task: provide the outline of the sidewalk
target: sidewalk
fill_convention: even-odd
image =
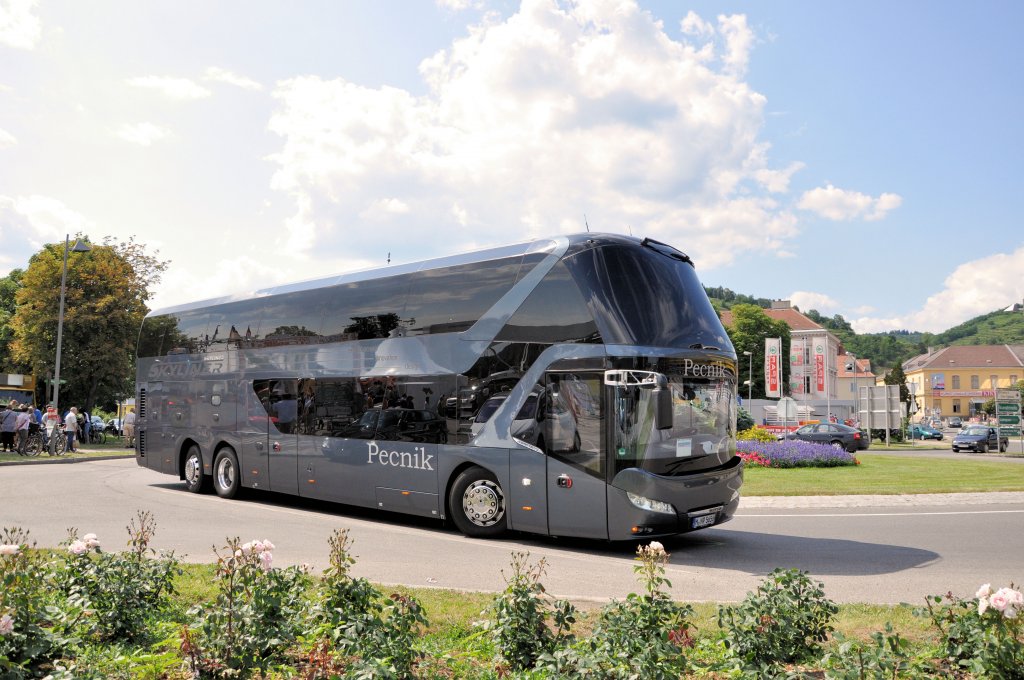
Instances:
[[[741,496],[739,509],[790,509],[813,508],[902,507],[936,507],[985,505],[1015,503],[1024,503],[1024,492],[986,492],[982,493],[949,493],[927,494],[806,496]]]

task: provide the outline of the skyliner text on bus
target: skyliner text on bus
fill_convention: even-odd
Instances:
[[[743,465],[735,453],[737,356],[686,255],[658,241],[606,234],[578,234],[261,290],[247,297],[227,297],[155,311],[144,319],[138,345],[136,458],[139,465],[182,478],[192,493],[211,488],[228,499],[249,488],[449,520],[468,536],[495,536],[507,530],[616,540],[678,534],[728,521],[738,507]]]

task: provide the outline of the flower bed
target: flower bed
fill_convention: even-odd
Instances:
[[[777,468],[810,467],[834,467],[860,464],[855,455],[844,450],[827,445],[797,440],[788,440],[775,442],[737,441],[737,453],[747,464],[753,466]]]

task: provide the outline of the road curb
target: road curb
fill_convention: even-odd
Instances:
[[[5,461],[0,461],[0,467],[9,466],[34,465],[45,464],[68,464],[94,461],[113,460],[127,458],[134,458],[134,454],[95,456],[76,458],[70,458],[63,456],[50,456],[42,453],[39,457],[27,458],[23,460]]]

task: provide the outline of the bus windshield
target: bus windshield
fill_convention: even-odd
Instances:
[[[614,430],[614,444],[613,455],[615,472],[628,468],[639,468],[661,476],[687,473],[687,462],[713,455],[726,461],[734,455],[735,401],[735,388],[731,377],[696,378],[670,374],[666,376],[671,394],[673,416],[671,428],[658,430],[655,421],[655,393],[651,385],[615,385],[611,388]]]

